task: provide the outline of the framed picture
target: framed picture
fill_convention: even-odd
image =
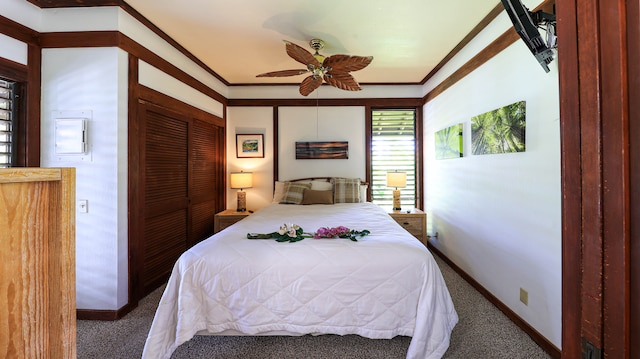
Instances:
[[[328,142],[295,142],[296,154],[296,159],[348,159],[348,141],[332,141]]]
[[[495,154],[521,152],[525,152],[526,148],[525,144],[526,132],[526,101],[519,101],[495,110],[491,111],[472,117],[471,129],[472,137],[472,147],[474,155]]]
[[[263,134],[236,134],[236,144],[237,158],[264,158],[264,145]]]
[[[438,131],[435,134],[435,156],[437,160],[444,159],[458,158],[463,157],[463,127],[461,123],[460,124],[454,125]]]

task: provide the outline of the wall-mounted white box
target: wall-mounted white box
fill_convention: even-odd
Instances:
[[[83,154],[87,152],[86,123],[87,123],[86,119],[66,119],[61,118],[56,119],[55,130],[55,150],[56,154]]]

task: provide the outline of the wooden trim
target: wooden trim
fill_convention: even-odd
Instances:
[[[601,40],[598,35],[598,14],[595,6],[588,6],[584,1],[576,7],[578,22],[585,21],[593,23],[593,27],[578,31],[578,62],[579,82],[577,86],[580,129],[580,146],[578,150],[581,155],[582,206],[581,241],[582,252],[581,263],[582,268],[581,279],[581,336],[597,348],[603,348],[602,334],[603,328],[602,308],[603,304],[602,292],[603,270],[602,266],[603,254],[603,220],[602,205],[603,197],[601,160],[602,154],[601,110],[599,100],[601,89],[600,70],[602,66],[598,50]]]
[[[518,34],[514,31],[511,28],[500,36],[452,74],[439,84],[431,91],[424,96],[424,103],[429,102],[468,75],[519,39]]]
[[[128,208],[142,208],[141,199],[139,194],[141,190],[139,186],[140,164],[141,129],[139,128],[138,109],[138,100],[140,97],[138,86],[138,67],[139,59],[130,53],[128,56],[128,126],[128,175],[127,179],[128,183]],[[128,265],[128,304],[134,308],[138,306],[138,303],[142,296],[142,289],[140,284],[139,271],[134,270],[140,267],[140,257],[142,252],[139,246],[141,235],[140,223],[131,215],[131,211],[128,211],[128,248],[129,254]]]
[[[629,138],[636,140],[630,142],[629,152],[630,172],[630,216],[631,220],[630,227],[630,268],[629,272],[630,280],[630,316],[629,339],[630,343],[640,343],[640,296],[640,222],[637,218],[640,218],[640,144],[637,139],[640,139],[640,110],[637,105],[640,101],[640,67],[636,65],[640,63],[640,26],[627,26],[628,59],[626,64],[637,64],[628,66],[629,70],[629,102]],[[627,24],[637,24],[640,18],[640,1],[627,1]]]
[[[365,107],[365,143],[366,147],[365,156],[365,181],[368,183],[372,183],[372,170],[371,166],[372,154],[372,112],[373,108],[370,104]],[[367,189],[367,200],[369,203],[372,199],[372,190],[370,186]]]
[[[278,106],[274,106],[273,109],[273,170],[274,182],[279,179],[279,159],[278,152],[279,140],[278,142],[279,135],[278,130],[279,132],[279,110]]]
[[[603,349],[608,358],[629,358],[632,353],[629,344],[629,246],[630,242],[629,193],[629,121],[627,63],[626,2],[618,1],[605,4],[598,2],[599,45],[601,77],[601,87],[599,99],[601,100],[601,117],[602,155],[601,160],[603,192],[602,191],[603,237],[602,291],[603,317]],[[639,25],[636,19],[631,26]]]
[[[159,106],[168,110],[174,111],[182,116],[203,121],[204,122],[210,123],[220,127],[225,127],[225,121],[220,117],[183,102],[179,100],[147,87],[139,84],[139,102],[148,102]]]
[[[262,107],[269,106],[306,106],[310,107],[323,106],[363,106],[386,107],[418,107],[423,105],[421,98],[362,98],[358,99],[229,99],[226,106],[243,106],[247,107],[254,106]]]
[[[471,31],[470,33],[465,36],[461,42],[456,45],[453,50],[446,55],[422,80],[420,84],[424,84],[440,70],[456,55],[466,46],[470,43],[473,38],[474,38],[500,14],[504,11],[504,7],[500,1]]]
[[[76,309],[76,319],[81,320],[90,320],[113,321],[118,320],[122,318],[127,314],[131,312],[135,307],[128,304],[117,310],[104,310],[82,309]]]
[[[28,67],[26,97],[26,112],[24,134],[24,142],[23,146],[24,152],[24,167],[40,167],[41,137],[41,69],[41,64],[42,60],[41,53],[41,49],[35,44],[28,44]]]
[[[17,111],[18,115],[16,126],[14,129],[15,152],[16,150],[14,167],[25,167],[28,162],[26,154],[30,152],[27,146],[31,143],[27,141],[27,137],[30,124],[39,126],[39,121],[29,121],[29,106],[33,104],[39,106],[39,101],[31,101],[29,97],[29,69],[27,65],[20,64],[0,57],[0,77],[19,83],[18,94],[19,98]],[[36,143],[39,149],[39,137]]]
[[[455,271],[459,275],[490,302],[500,310],[515,324],[531,337],[531,339],[535,342],[546,352],[553,358],[561,358],[561,351],[553,344],[521,318],[513,311],[479,283],[474,278],[459,267],[445,255],[429,242],[427,245],[430,251],[437,255]],[[571,358],[580,358],[579,357],[568,357]]]
[[[582,192],[580,137],[581,126],[580,121],[579,95],[580,79],[578,64],[577,4],[573,1],[559,1],[556,8],[558,17],[557,28],[564,36],[558,38],[558,46],[563,49],[563,56],[558,59],[559,74],[560,102],[561,170],[562,204],[562,345],[562,357],[567,358],[581,358],[581,316],[582,312],[581,291],[581,258]]]
[[[118,46],[118,40],[120,33],[117,31],[76,31],[74,32],[54,32],[42,33],[40,36],[40,44],[42,48],[71,48],[94,47],[113,47]]]
[[[207,85],[188,74],[174,65],[135,41],[124,34],[120,34],[118,46],[125,51],[138,57],[142,60],[159,69],[169,75],[175,78],[189,86],[218,101],[225,106],[227,103],[227,99],[219,93],[211,88]]]
[[[4,58],[0,58],[0,73],[3,78],[14,81],[19,82],[24,82],[28,81],[28,69],[27,65],[24,65]]]
[[[425,161],[424,150],[424,126],[422,106],[415,108],[415,112],[416,150],[416,174],[420,180],[416,182],[416,208],[423,210],[425,210],[424,203],[424,165]]]
[[[123,0],[26,0],[29,2],[41,8],[59,8],[82,7],[112,6],[118,6],[123,4]]]
[[[24,42],[28,44],[38,44],[39,33],[29,28],[10,19],[0,15],[0,34],[4,34],[17,40]]]

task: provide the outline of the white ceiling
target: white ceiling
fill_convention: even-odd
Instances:
[[[203,62],[230,84],[275,83],[299,83],[305,75],[282,78],[256,78],[257,74],[279,70],[305,68],[286,54],[283,40],[288,40],[312,51],[308,44],[311,38],[321,38],[327,46],[320,52],[324,55],[344,54],[374,57],[373,64],[352,74],[361,83],[418,83],[494,8],[499,4],[498,0],[241,0],[126,0],[130,5]]]

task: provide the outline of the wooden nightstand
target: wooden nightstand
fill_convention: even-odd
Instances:
[[[214,234],[224,229],[245,218],[251,214],[249,211],[239,212],[233,209],[228,209],[218,213],[214,215]]]
[[[398,223],[410,233],[416,237],[419,240],[426,246],[427,245],[426,230],[426,213],[419,209],[414,209],[408,212],[406,210],[400,211],[395,211],[389,212],[389,215]]]

